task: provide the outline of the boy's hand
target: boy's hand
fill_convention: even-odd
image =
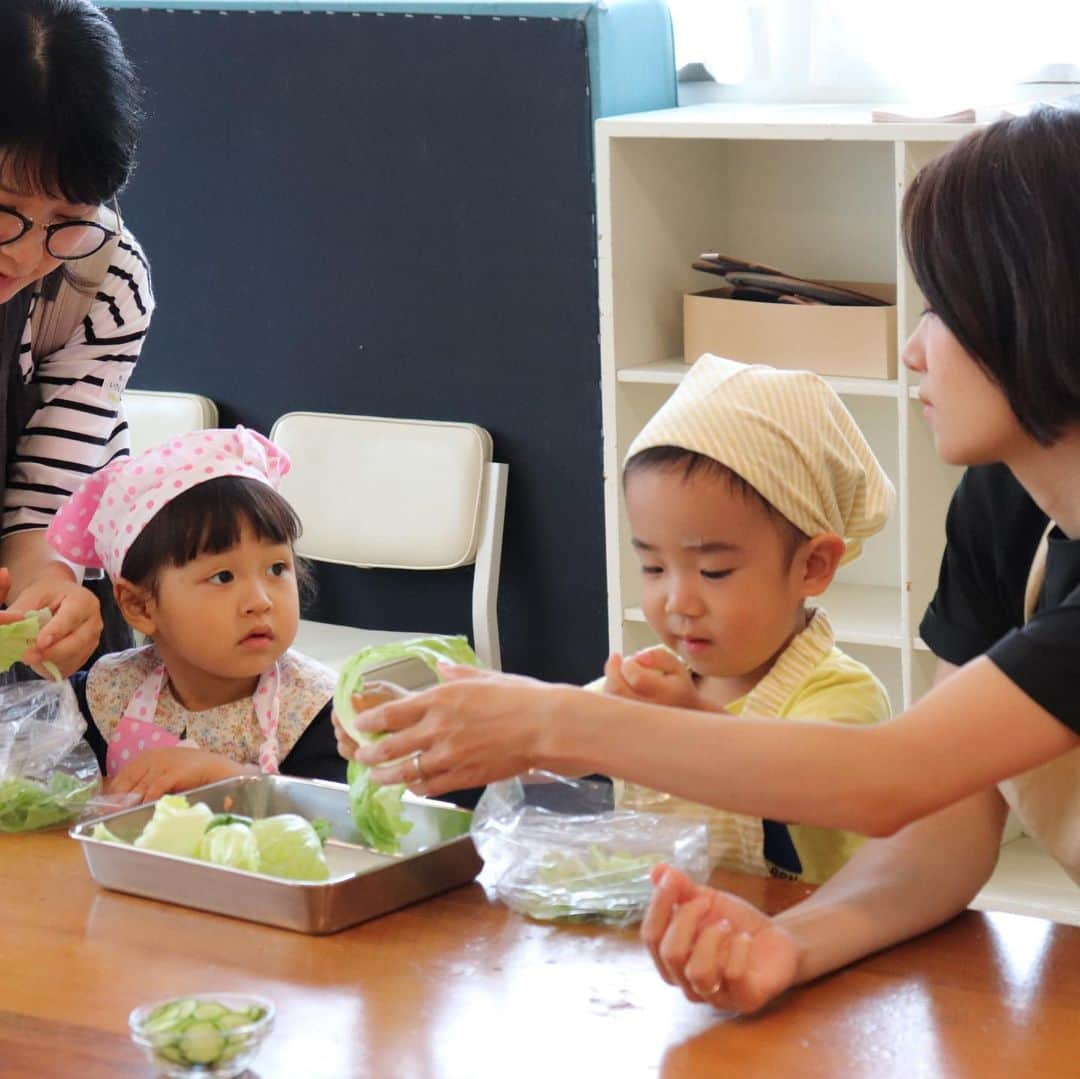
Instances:
[[[615,654],[608,658],[604,671],[605,676],[604,693],[666,706],[699,709],[710,708],[695,686],[691,672],[681,660],[666,649],[658,646],[641,651],[628,659]]]
[[[107,794],[135,793],[142,802],[153,801],[165,794],[183,791],[224,779],[247,774],[258,774],[258,766],[237,764],[225,756],[193,747],[176,746],[165,748],[145,750],[105,783],[104,788]]]
[[[698,884],[676,869],[661,865],[653,870],[654,893],[640,931],[660,974],[668,984],[680,987],[689,1001],[705,1001],[720,1009],[748,1013],[756,1011],[795,984],[798,965],[798,947],[794,939],[771,918],[738,897]]]

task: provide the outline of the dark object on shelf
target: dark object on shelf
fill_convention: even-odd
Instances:
[[[737,290],[739,295],[732,294],[732,298],[768,302],[808,302],[842,306],[888,306],[886,301],[868,294],[823,282],[804,279],[765,265],[752,263],[718,253],[704,253],[692,262],[692,268],[718,276]]]

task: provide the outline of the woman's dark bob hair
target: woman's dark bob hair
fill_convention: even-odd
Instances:
[[[1006,396],[1022,428],[1043,446],[1057,442],[1068,426],[1080,420],[1080,110],[1042,106],[1023,116],[1001,120],[964,138],[922,169],[903,199],[902,228],[905,251],[917,283],[931,309]]]
[[[7,184],[25,192],[39,192],[77,204],[101,205],[120,192],[134,167],[138,127],[142,117],[140,87],[111,21],[89,0],[0,0],[0,156]]]

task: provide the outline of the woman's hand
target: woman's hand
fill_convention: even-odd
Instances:
[[[405,783],[416,794],[433,795],[483,784],[523,773],[538,763],[541,740],[559,705],[559,688],[526,677],[481,671],[468,667],[440,663],[443,684],[358,714],[357,726],[365,731],[389,733],[374,743],[358,747],[353,758],[374,768],[371,779],[380,784]]]
[[[354,715],[394,700],[402,699],[409,695],[408,691],[391,683],[375,681],[365,684],[361,692],[353,693],[351,699]],[[332,722],[339,754],[346,760],[355,760],[359,745],[344,728],[336,712],[332,710]]]
[[[50,562],[9,602],[7,610],[0,612],[0,624],[18,621],[32,611],[48,607],[53,616],[40,633],[35,646],[27,650],[21,659],[43,677],[50,677],[43,667],[45,661],[54,663],[64,678],[79,669],[97,647],[103,627],[99,603],[94,594],[75,581],[69,568],[61,563]],[[10,576],[7,569],[0,569],[0,594],[6,594],[10,586]]]
[[[719,1009],[748,1013],[756,1011],[795,984],[798,967],[798,948],[794,939],[768,916],[740,898],[697,884],[677,869],[659,865],[653,870],[654,893],[642,925],[641,935],[661,976],[670,984],[680,987],[690,1001],[706,1001]]]
[[[617,654],[610,656],[604,668],[604,693],[666,706],[709,710],[709,706],[697,689],[690,670],[679,658],[663,647],[656,646],[636,653],[633,657],[624,658]]]
[[[121,794],[134,793],[144,802],[156,800],[165,794],[187,790],[224,779],[249,774],[259,774],[256,766],[238,764],[225,756],[191,746],[181,746],[144,750],[104,784],[105,794]]]
[[[357,742],[344,730],[336,711],[332,711],[332,724],[335,736],[338,753],[343,758],[350,761],[356,759],[356,754],[359,747]],[[354,709],[359,695],[354,693],[353,697]]]

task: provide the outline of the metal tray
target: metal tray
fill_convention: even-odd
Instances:
[[[332,828],[324,849],[332,876],[325,882],[290,881],[91,838],[94,825],[105,822],[114,834],[130,843],[153,815],[152,803],[77,825],[68,833],[82,844],[91,876],[105,888],[312,934],[336,932],[471,881],[482,866],[469,835],[471,813],[454,805],[405,794],[404,814],[414,826],[402,839],[402,853],[386,856],[362,844],[353,824],[345,784],[277,776],[252,776],[221,781],[186,792],[190,802],[203,801],[216,812],[229,811],[258,818],[292,811],[308,819],[326,817]]]

